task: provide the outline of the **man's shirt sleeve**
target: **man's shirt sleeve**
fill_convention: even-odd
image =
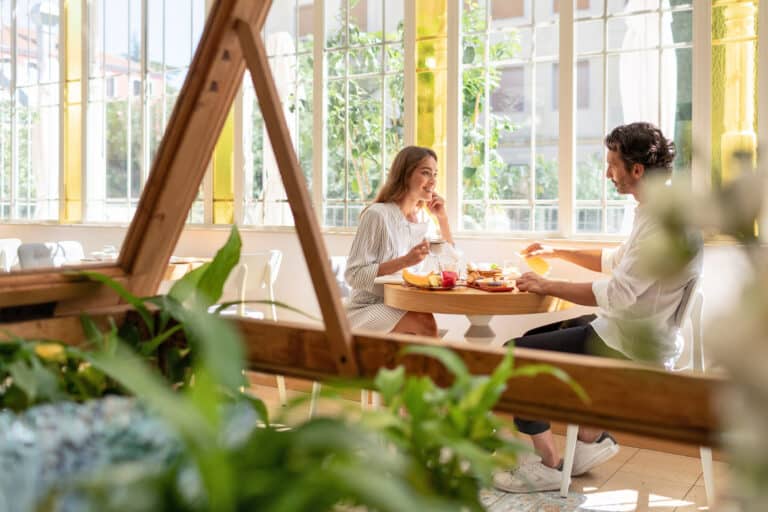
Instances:
[[[606,258],[605,251],[602,256],[603,271],[610,270],[611,278],[593,281],[592,288],[598,306],[604,310],[614,313],[620,313],[627,310],[636,303],[638,298],[656,282],[656,278],[647,274],[641,266],[639,243],[634,243],[630,246],[622,245]]]

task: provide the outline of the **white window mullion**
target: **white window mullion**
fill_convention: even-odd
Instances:
[[[60,222],[67,218],[66,213],[65,152],[66,115],[65,106],[68,102],[66,74],[68,65],[67,39],[68,19],[70,14],[69,8],[65,8],[63,0],[61,0],[58,7],[60,13],[64,13],[63,20],[63,24],[60,19],[58,43],[59,53],[59,103],[58,107],[59,117],[59,132],[58,136],[59,140],[58,163],[59,172],[58,175],[58,188],[59,192],[58,211],[57,221]],[[42,40],[37,42],[42,45]]]
[[[349,109],[350,87],[349,71],[350,55],[349,19],[350,9],[350,0],[342,0],[344,3],[344,38],[343,55],[344,61],[343,86],[342,90],[345,101],[344,116],[344,157],[343,161],[344,173],[343,206],[343,217],[342,226],[348,226],[349,214],[349,206],[350,198],[349,194],[350,184],[350,159],[351,155],[350,146],[350,128]]]
[[[530,117],[531,121],[530,125],[529,162],[529,207],[530,213],[529,230],[533,232],[536,228],[535,215],[536,217],[536,159],[537,115],[536,111],[537,101],[537,78],[536,80],[537,65],[536,58],[537,50],[536,9],[532,8],[531,17],[531,53],[528,57],[530,64],[531,81],[530,98]],[[489,103],[489,112],[490,110],[490,101]]]
[[[316,217],[320,226],[324,226],[324,201],[326,184],[323,178],[327,160],[326,135],[325,121],[327,117],[327,92],[324,84],[326,73],[326,61],[324,56],[325,34],[325,0],[315,0],[314,9],[313,44],[313,81],[312,85],[313,95],[313,120],[312,137],[314,150],[312,156],[313,160],[312,165],[312,196]]]
[[[447,104],[446,108],[447,120],[446,161],[441,165],[446,178],[446,206],[449,222],[456,230],[460,230],[461,209],[459,193],[459,184],[462,177],[461,152],[462,145],[461,128],[462,123],[461,102],[461,36],[460,38],[462,7],[461,0],[447,0],[447,15]]]
[[[711,89],[712,71],[712,8],[709,2],[703,2],[697,6],[693,5],[692,50],[692,147],[695,148],[692,157],[692,185],[696,191],[705,192],[709,190],[711,185],[711,121],[711,115],[712,93]]]
[[[89,200],[88,185],[88,164],[89,160],[88,149],[88,116],[90,73],[89,48],[90,42],[90,14],[87,0],[81,0],[82,25],[81,30],[81,122],[80,130],[81,156],[81,195],[82,199],[81,214],[81,222],[85,222],[88,218],[88,204]]]
[[[140,75],[140,118],[141,134],[140,149],[141,153],[140,164],[141,181],[142,185],[146,183],[150,170],[151,163],[149,152],[150,144],[149,135],[150,131],[149,118],[149,94],[148,67],[148,0],[142,0],[141,7],[141,26]]]
[[[17,4],[16,0],[12,0],[11,9],[11,39],[10,43],[11,59],[10,63],[11,67],[10,74],[10,102],[11,106],[10,111],[11,120],[10,143],[10,162],[11,172],[9,188],[9,217],[12,219],[17,219],[17,201],[18,187],[16,186],[18,178],[18,139],[17,106],[16,102],[17,94],[16,90],[17,86]]]
[[[127,94],[125,99],[126,103],[126,147],[125,151],[126,155],[126,205],[127,211],[130,211],[132,202],[132,184],[135,177],[132,173],[131,159],[132,155],[132,140],[134,135],[132,129],[132,103],[131,99],[132,93],[132,79],[130,49],[131,45],[130,36],[130,28],[127,34],[127,45],[129,57],[128,56],[127,85]],[[131,13],[131,3],[129,2],[127,6],[128,12],[128,20],[125,21],[130,27]]]
[[[405,10],[403,23],[404,37],[403,45],[404,51],[404,140],[405,145],[412,145],[416,143],[416,61],[415,57],[416,41],[416,1],[406,1],[404,6]]]
[[[601,61],[602,63],[602,76],[603,80],[602,87],[603,94],[601,99],[603,116],[602,117],[602,133],[606,134],[608,130],[608,58],[609,58],[608,47],[607,27],[608,23],[608,0],[604,0],[602,20],[602,43],[603,53]],[[599,233],[605,233],[606,229],[607,216],[605,214],[607,207],[608,180],[604,178],[602,180],[600,204],[601,212],[601,216],[603,222]],[[603,151],[603,157],[605,157],[605,148]]]
[[[490,67],[490,32],[491,20],[490,1],[485,1],[485,27],[483,37],[483,74],[484,78],[483,87],[483,101],[485,114],[483,116],[483,139],[484,143],[483,160],[483,203],[485,207],[483,214],[483,224],[487,229],[490,210],[490,194],[489,187],[490,181],[489,158],[490,122],[490,85],[488,80]]]
[[[559,28],[559,88],[558,93],[559,113],[559,128],[560,134],[558,145],[559,176],[558,185],[559,207],[559,227],[561,235],[565,237],[570,237],[574,230],[573,221],[574,194],[575,130],[574,116],[575,100],[574,75],[575,67],[575,37],[574,14],[574,0],[560,1]]]
[[[380,55],[382,66],[382,72],[379,76],[381,86],[380,89],[381,113],[380,119],[382,128],[379,137],[380,148],[382,148],[380,159],[380,182],[382,186],[385,183],[387,175],[388,164],[387,159],[389,149],[386,140],[387,102],[387,88],[390,76],[386,67],[386,55],[388,47],[388,42],[386,38],[386,29],[387,25],[386,12],[386,6],[383,1],[381,6],[382,26],[382,43],[380,49]]]
[[[233,223],[237,225],[242,224],[244,219],[245,185],[245,177],[244,138],[244,129],[243,104],[244,98],[242,79],[233,102],[234,139],[233,144],[233,183],[234,187],[233,202]],[[211,175],[210,186],[206,187],[206,180],[203,181],[204,193],[204,197],[206,194],[206,188],[212,188],[212,177]],[[213,200],[213,194],[211,189],[211,203]],[[208,176],[212,172],[206,172]]]

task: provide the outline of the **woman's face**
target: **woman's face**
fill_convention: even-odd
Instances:
[[[428,202],[432,200],[432,195],[436,186],[437,178],[437,164],[435,158],[428,156],[421,160],[412,173],[408,181],[408,195],[413,199]]]

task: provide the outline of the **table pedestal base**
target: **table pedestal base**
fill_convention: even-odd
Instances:
[[[493,316],[494,315],[466,315],[470,323],[470,325],[464,335],[467,341],[479,343],[491,343],[495,338],[495,331],[490,327],[489,323]]]

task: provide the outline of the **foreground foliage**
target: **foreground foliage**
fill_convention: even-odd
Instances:
[[[213,260],[178,282],[166,296],[138,298],[107,277],[89,273],[90,278],[106,283],[134,307],[138,320],[101,331],[89,317],[81,319],[88,339],[84,347],[67,347],[57,343],[16,340],[0,346],[1,405],[19,410],[39,403],[66,400],[82,401],[112,393],[136,396],[168,425],[169,433],[180,445],[167,465],[139,460],[100,469],[98,473],[60,482],[40,503],[41,510],[66,510],[76,502],[76,510],[123,511],[166,510],[189,511],[216,510],[314,511],[361,505],[370,510],[482,510],[478,490],[489,483],[494,469],[511,464],[521,447],[510,439],[511,427],[491,412],[511,377],[547,372],[565,381],[571,381],[557,369],[538,367],[514,369],[511,351],[491,376],[472,376],[456,354],[441,346],[413,346],[402,355],[437,358],[454,377],[451,386],[440,387],[427,377],[406,375],[404,366],[381,370],[373,384],[385,401],[385,408],[360,415],[343,414],[311,419],[288,429],[271,423],[264,402],[242,392],[246,385],[243,344],[233,324],[208,311],[220,299],[226,278],[239,260],[240,238],[234,227],[230,238]]]

